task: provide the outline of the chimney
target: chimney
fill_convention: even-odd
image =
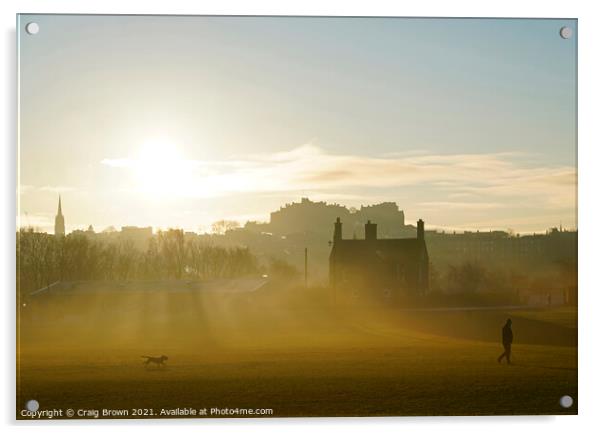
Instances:
[[[417,223],[417,239],[422,240],[424,240],[424,221],[421,219],[419,219]]]
[[[370,219],[365,225],[365,239],[368,240],[376,240],[377,238],[377,224],[371,223]]]
[[[342,239],[342,224],[340,220],[340,217],[337,217],[336,221],[334,224],[334,235],[333,240],[334,242],[339,241]]]

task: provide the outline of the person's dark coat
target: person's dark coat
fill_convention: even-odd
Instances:
[[[511,323],[508,322],[503,328],[502,331],[502,341],[503,345],[511,345],[513,341],[513,334],[511,326]]]

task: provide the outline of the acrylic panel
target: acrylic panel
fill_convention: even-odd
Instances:
[[[17,364],[17,419],[54,419],[577,414],[577,20],[571,19],[75,15],[22,14],[17,17],[18,55]]]

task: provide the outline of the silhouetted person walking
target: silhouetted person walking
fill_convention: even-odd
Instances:
[[[513,341],[512,320],[508,318],[505,325],[502,329],[502,343],[504,348],[504,352],[498,357],[498,363],[500,363],[505,356],[508,364],[511,364],[510,358],[511,354],[511,346]]]

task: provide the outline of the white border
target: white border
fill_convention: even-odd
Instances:
[[[601,169],[600,148],[602,144],[599,107],[602,71],[599,50],[602,45],[601,35],[602,23],[593,1],[557,0],[540,1],[510,0],[491,2],[461,0],[408,2],[342,0],[338,1],[308,0],[293,2],[258,0],[217,1],[151,0],[142,1],[118,0],[79,1],[5,0],[0,2],[3,43],[2,91],[3,99],[1,120],[4,137],[1,158],[2,199],[1,266],[3,304],[0,316],[3,330],[1,336],[3,389],[0,395],[0,421],[9,431],[80,432],[82,428],[96,432],[128,432],[139,429],[151,433],[164,431],[173,425],[181,432],[215,431],[236,432],[305,432],[309,430],[320,432],[343,431],[349,433],[377,430],[381,432],[398,432],[408,429],[412,432],[493,433],[520,432],[543,429],[548,433],[591,432],[599,425],[597,405],[600,401],[602,361],[598,330],[602,330],[599,312],[602,303],[599,267],[602,216],[600,203]],[[14,275],[16,159],[16,108],[15,16],[16,12],[28,13],[212,14],[273,15],[452,16],[509,17],[554,17],[579,19],[579,276],[580,283],[579,318],[580,347],[579,354],[579,416],[551,417],[405,418],[232,420],[218,421],[157,421],[149,422],[127,421],[104,421],[95,424],[56,422],[44,426],[14,423],[14,356]]]

